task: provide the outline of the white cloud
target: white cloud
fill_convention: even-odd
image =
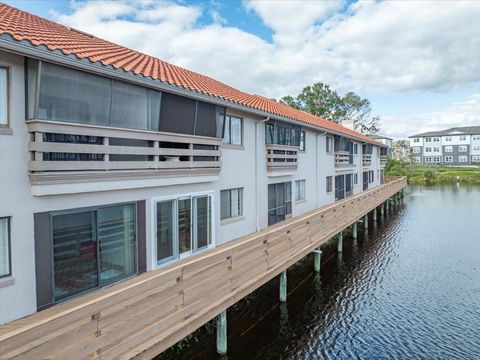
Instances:
[[[245,91],[278,98],[288,94],[295,95],[306,85],[321,81],[341,90],[351,90],[373,94],[400,94],[405,91],[447,91],[480,85],[480,2],[465,1],[419,2],[384,1],[347,3],[343,1],[244,1],[245,11],[255,12],[273,32],[273,43],[228,24],[221,14],[225,7],[219,2],[213,0],[209,3],[189,5],[171,1],[117,1],[73,2],[70,14],[53,14],[54,20],[212,77]],[[206,12],[213,20],[212,24],[200,25],[200,19]],[[384,128],[400,134],[403,130],[384,122]]]
[[[480,80],[480,2],[358,2],[348,6],[342,1],[280,1],[245,1],[244,5],[249,11],[253,11],[274,31],[273,44],[256,36],[227,25],[219,10],[221,6],[211,2],[210,15],[214,20],[214,24],[201,26],[197,23],[205,9],[199,6],[165,1],[135,2],[131,1],[101,2],[73,2],[71,14],[54,14],[55,20],[119,43],[206,74],[247,91],[264,94],[269,97],[279,97],[286,94],[295,94],[305,85],[318,81],[323,81],[339,88],[361,91],[392,92],[416,89],[433,90],[446,90],[478,84]]]
[[[454,103],[442,109],[433,112],[404,117],[389,116],[382,119],[382,132],[394,138],[405,138],[411,135],[424,132],[431,131],[441,130],[453,127],[470,126],[476,126],[480,125],[480,92],[472,95],[466,100]]]

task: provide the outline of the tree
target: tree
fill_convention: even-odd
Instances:
[[[333,90],[327,85],[319,82],[312,85],[304,87],[301,93],[295,97],[289,95],[280,99],[281,102],[298,109],[303,110],[317,116],[325,118],[336,123],[341,123],[345,121],[353,121],[354,129],[363,133],[377,133],[379,130],[379,117],[375,117],[371,115],[370,101],[359,96],[353,92],[347,92],[343,97]]]

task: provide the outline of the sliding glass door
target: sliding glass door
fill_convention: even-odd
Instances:
[[[72,214],[67,214],[54,216],[52,220],[53,230],[53,243],[54,277],[55,283],[54,298],[58,299],[84,291],[98,286],[97,243],[96,244],[95,220],[94,212],[89,211]]]
[[[186,196],[155,202],[156,220],[155,228],[156,236],[156,261],[158,265],[176,259],[191,255],[197,251],[207,248],[212,244],[213,236],[212,232],[213,226],[212,221],[212,194],[195,196]]]
[[[113,282],[136,272],[136,209],[134,204],[121,205],[97,208],[86,211],[79,211],[53,215],[52,222],[54,285],[54,299],[58,300],[87,290]]]

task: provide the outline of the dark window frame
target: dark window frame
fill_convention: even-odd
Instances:
[[[54,304],[63,302],[84,294],[104,288],[138,275],[140,272],[139,245],[139,231],[140,233],[138,214],[139,212],[137,200],[132,202],[127,202],[115,203],[103,205],[78,208],[56,211],[49,212],[49,237],[51,244],[51,271],[52,299]],[[135,231],[135,252],[134,256],[135,262],[135,268],[134,272],[123,277],[113,282],[106,283],[92,288],[87,289],[56,299],[55,294],[55,270],[54,255],[55,257],[53,238],[53,217],[59,215],[64,215],[73,214],[81,212],[96,212],[100,209],[124,205],[134,205]],[[95,234],[98,230],[98,224],[95,220]],[[98,250],[99,243],[98,239],[96,241]],[[97,257],[100,255],[97,251]]]
[[[299,151],[304,152],[306,151],[306,132],[305,130],[301,130],[300,133],[299,147]]]

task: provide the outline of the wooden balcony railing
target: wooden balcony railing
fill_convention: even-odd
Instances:
[[[385,155],[381,155],[380,158],[380,166],[384,167],[386,165],[387,161],[387,156]]]
[[[372,155],[370,154],[363,154],[363,158],[362,159],[364,168],[365,167],[367,167],[371,165],[372,161]]]
[[[335,154],[335,166],[337,167],[341,167],[354,166],[353,162],[351,162],[351,157],[349,152],[347,151],[336,151]]]
[[[48,309],[5,325],[0,326],[0,359],[127,359],[149,359],[171,346],[259,287],[273,278],[398,192],[407,185],[406,177],[389,180],[385,184],[246,236],[221,245],[210,251],[185,259],[161,269],[152,271],[54,306]]]
[[[196,136],[100,126],[79,124],[73,124],[38,120],[32,120],[28,123],[28,132],[32,134],[28,149],[32,154],[32,159],[29,163],[30,179],[36,181],[52,178],[51,176],[74,177],[89,175],[93,177],[108,174],[115,178],[119,173],[126,172],[142,176],[148,173],[155,176],[182,174],[203,170],[213,173],[219,173],[221,165],[221,139]]]
[[[282,170],[296,170],[298,163],[298,147],[294,146],[281,145],[271,144],[266,144],[267,160],[267,171]]]

